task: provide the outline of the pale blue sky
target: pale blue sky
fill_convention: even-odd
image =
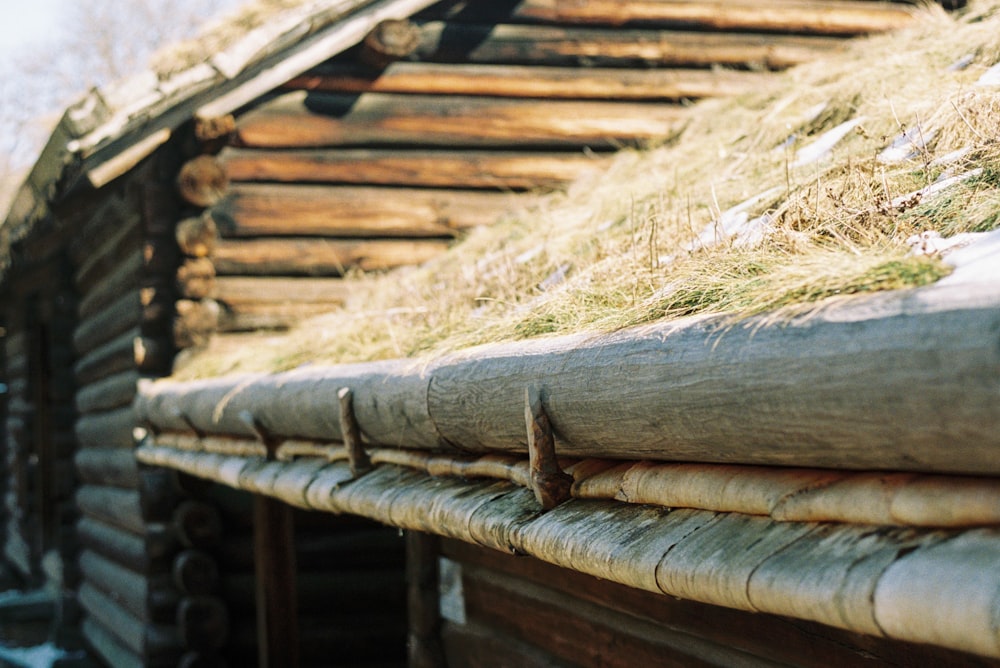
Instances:
[[[35,43],[44,43],[55,28],[60,7],[68,0],[0,0],[0,50],[6,54],[12,49]]]

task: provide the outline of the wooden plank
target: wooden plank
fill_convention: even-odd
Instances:
[[[441,641],[441,616],[439,608],[439,566],[440,540],[437,536],[411,531],[406,531],[406,558],[408,641],[408,665],[412,668],[434,668],[445,665],[445,656]]]
[[[843,39],[832,37],[718,32],[641,30],[618,27],[614,29],[481,23],[477,25],[433,22],[425,25],[422,43],[417,52],[421,60],[445,63],[494,64],[571,67],[603,67],[649,69],[667,67],[766,69],[784,69],[844,49]]]
[[[229,148],[220,155],[233,181],[267,181],[297,183],[322,183],[356,185],[411,186],[445,188],[470,188],[507,191],[554,187],[571,181],[585,171],[602,168],[608,161],[599,156],[571,152],[553,153],[501,151],[398,150],[340,149],[284,151],[260,151]],[[437,197],[438,207],[449,200],[442,191]],[[367,193],[391,195],[393,191],[370,189]],[[460,202],[462,193],[453,193],[454,201]],[[354,202],[371,207],[378,203]]]
[[[294,532],[291,507],[268,497],[254,496],[254,543],[258,650],[260,668],[281,667],[296,668],[299,664],[299,644],[296,587],[292,585],[296,577],[294,546]]]
[[[293,92],[259,106],[239,119],[235,142],[239,146],[265,148],[410,145],[452,147],[611,148],[669,138],[679,130],[688,113],[687,109],[669,104],[645,104],[626,102],[529,100],[464,96],[427,96],[372,93],[359,96],[328,93]]]
[[[504,213],[518,204],[511,195],[442,190],[345,186],[274,185],[244,185],[233,188],[233,193],[211,212],[224,239],[269,236],[321,236],[374,238],[381,237],[450,237],[458,230],[493,223]]]
[[[718,31],[758,31],[847,36],[892,30],[908,24],[914,16],[908,6],[890,2],[859,2],[846,0],[735,0],[702,2],[697,0],[589,0],[584,3],[555,0],[523,0],[512,7],[508,4],[491,7],[475,7],[461,14],[467,20],[505,20],[569,24],[615,26],[655,26]]]
[[[349,268],[371,271],[413,264],[419,264],[439,255],[448,248],[448,242],[436,240],[361,240],[355,241],[315,238],[281,239],[277,237],[219,242],[214,260],[218,275],[229,275],[340,276]]]
[[[288,82],[285,89],[348,93],[390,93],[487,96],[549,99],[661,101],[736,95],[754,90],[769,80],[768,73],[728,70],[664,68],[651,70],[618,68],[453,64],[398,62],[379,72],[352,65],[335,63],[325,64]]]

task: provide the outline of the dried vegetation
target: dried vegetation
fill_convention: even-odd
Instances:
[[[694,314],[782,312],[832,296],[924,285],[948,274],[948,267],[935,257],[913,256],[906,241],[916,233],[932,229],[946,235],[997,228],[1000,206],[1000,85],[982,85],[979,80],[1000,58],[1000,1],[972,2],[965,12],[951,16],[927,7],[914,27],[893,35],[856,41],[845,55],[776,75],[771,86],[747,96],[695,104],[689,125],[667,145],[621,152],[609,170],[591,175],[489,229],[477,230],[443,257],[419,268],[380,276],[356,276],[356,300],[341,311],[316,319],[279,340],[231,355],[209,350],[183,374],[198,374],[432,354],[488,342],[588,330],[605,331],[654,320]],[[947,187],[932,189],[953,176]],[[895,157],[885,150],[895,144]]]

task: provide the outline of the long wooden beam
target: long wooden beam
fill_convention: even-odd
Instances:
[[[316,91],[365,93],[369,92],[450,95],[470,95],[554,99],[653,100],[673,100],[731,95],[748,92],[761,85],[768,77],[767,73],[716,69],[660,69],[644,70],[617,68],[525,66],[513,65],[477,65],[398,62],[379,72],[351,65],[327,64],[289,81],[284,88]]]
[[[607,157],[579,152],[474,151],[378,149],[354,149],[280,150],[262,151],[239,149],[226,149],[220,157],[232,181],[267,181],[274,182],[396,186],[413,186],[437,188],[468,188],[499,190],[523,190],[556,186],[574,180],[585,170],[600,168],[607,164]],[[451,197],[461,200],[462,193],[453,193]],[[233,190],[239,194],[241,186],[234,185]],[[447,200],[442,192],[437,201]]]
[[[665,104],[620,103],[597,101],[549,101],[461,96],[426,96],[373,93],[359,96],[327,93],[307,93],[303,91],[283,95],[247,113],[238,120],[235,141],[238,146],[265,148],[414,145],[452,147],[616,148],[622,144],[667,139],[678,131],[688,113],[686,108]]]
[[[747,33],[614,29],[579,27],[490,24],[469,25],[435,22],[423,26],[423,37],[417,55],[422,61],[452,63],[577,67],[651,68],[670,67],[731,67],[745,69],[781,69],[813,60],[818,57],[844,48],[843,39],[831,37]]]
[[[422,448],[456,448],[476,452],[526,452],[523,393],[528,385],[539,385],[560,455],[983,474],[1000,474],[1000,413],[997,409],[1000,363],[996,334],[1000,292],[995,283],[960,283],[834,301],[806,317],[779,320],[765,316],[734,322],[718,316],[660,323],[604,336],[589,334],[479,348],[425,364],[405,360],[146,386],[135,404],[140,415],[165,429],[189,431],[187,419],[205,432],[254,436],[240,416],[249,413],[272,435],[342,441],[338,425],[330,417],[330,401],[342,387],[352,388],[358,425],[371,443]]]
[[[560,0],[524,0],[512,7],[500,3],[462,8],[461,15],[465,20],[506,20],[614,26],[656,26],[705,30],[734,30],[796,33],[847,36],[892,30],[907,25],[913,18],[912,8],[894,2],[862,2],[847,0],[677,0],[590,0],[583,2]]]
[[[514,208],[518,201],[502,193],[467,192],[432,189],[257,184],[235,186],[229,196],[211,211],[222,238],[275,236],[388,237],[451,237],[457,230],[492,224],[505,212]],[[224,247],[220,253],[224,256],[228,252]],[[345,160],[342,167],[350,169]],[[365,168],[359,164],[359,173]]]
[[[213,260],[219,275],[339,276],[352,266],[367,271],[425,262],[443,252],[448,248],[448,241],[429,239],[399,240],[345,240],[314,238],[258,238],[218,243]]]

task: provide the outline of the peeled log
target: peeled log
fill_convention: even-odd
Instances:
[[[345,64],[325,64],[289,81],[283,88],[326,92],[431,94],[442,95],[473,95],[523,98],[658,101],[725,96],[749,92],[770,79],[768,73],[717,69],[634,69],[616,68],[446,64],[399,62],[378,73]]]
[[[358,56],[359,60],[370,67],[378,69],[382,68],[413,53],[420,44],[421,33],[420,28],[409,21],[404,19],[390,19],[382,21],[375,26],[364,39]]]
[[[207,257],[188,258],[178,269],[176,282],[179,295],[186,299],[203,299],[213,296],[215,289],[215,268],[211,259]]]
[[[174,344],[179,348],[185,348],[206,345],[214,332],[218,329],[220,310],[218,303],[212,300],[204,300],[196,301],[184,299],[176,302],[176,314],[173,325]]]
[[[557,148],[572,147],[617,148],[624,144],[667,139],[678,130],[688,114],[688,109],[670,105],[647,105],[632,103],[518,100],[482,97],[399,95],[378,93],[355,95],[295,92],[284,95],[262,105],[239,119],[236,145],[263,148],[319,147],[406,144],[451,147],[516,147]]]
[[[995,285],[958,283],[833,301],[804,317],[777,322],[767,316],[735,322],[719,317],[700,317],[659,323],[602,336],[586,334],[477,348],[424,365],[405,360],[216,379],[187,384],[166,382],[144,388],[137,403],[139,412],[164,428],[190,430],[172,411],[183,413],[205,432],[255,437],[238,418],[246,410],[272,435],[342,441],[337,422],[329,417],[331,401],[341,387],[351,387],[360,430],[374,443],[421,448],[441,448],[452,442],[471,452],[526,452],[522,395],[526,386],[539,383],[560,455],[991,475],[1000,473],[1000,415],[996,408],[1000,356],[995,333],[1000,294]]]
[[[491,224],[518,203],[506,194],[423,189],[284,185],[243,185],[233,189],[232,194],[211,210],[223,238],[269,236],[399,237],[451,237],[456,230]],[[215,255],[225,252],[220,241]]]
[[[175,232],[178,245],[182,253],[190,257],[200,258],[210,256],[214,247],[218,234],[215,222],[211,216],[206,215],[188,218],[178,223]],[[229,168],[227,164],[224,168],[228,174]]]
[[[177,178],[178,191],[183,199],[194,206],[207,207],[212,205],[224,196],[228,186],[228,179],[225,172],[213,156],[201,155],[184,164]]]
[[[181,640],[186,647],[197,650],[219,650],[227,643],[229,632],[229,617],[226,605],[220,598],[208,596],[194,596],[183,598],[177,608],[176,619]]]
[[[448,241],[428,240],[401,240],[353,241],[326,239],[272,239],[268,238],[219,242],[214,260],[219,275],[240,275],[337,276],[354,267],[369,271],[422,263],[444,252],[448,247]]]
[[[809,36],[714,32],[613,29],[521,25],[463,24],[435,22],[424,25],[424,38],[418,53],[422,61],[481,64],[495,63],[535,66],[642,68],[681,67],[729,67],[755,69],[780,69],[807,62],[844,48],[843,39]]]
[[[216,293],[218,301],[225,304],[228,308],[273,306],[285,304],[320,304],[325,305],[342,304],[354,288],[350,279],[334,278],[245,277],[218,277]]]
[[[907,25],[914,17],[909,7],[890,2],[862,2],[838,0],[729,0],[723,2],[705,2],[697,0],[589,0],[585,2],[566,2],[562,0],[523,0],[512,9],[486,6],[474,9],[462,16],[468,20],[511,20],[611,26],[652,26],[715,31],[755,31],[847,36],[892,30]]]
[[[285,151],[260,151],[228,148],[219,156],[232,181],[265,181],[295,183],[331,183],[351,185],[418,186],[424,188],[472,188],[509,191],[553,187],[572,181],[585,171],[599,169],[607,165],[607,159],[592,154],[483,151],[332,149]],[[500,198],[470,198],[468,193],[441,192],[427,203],[412,202],[418,209],[430,206],[426,214],[444,214],[446,227],[461,227],[466,216],[460,204],[477,204],[488,212],[497,205],[483,206]],[[367,201],[358,198],[347,200],[353,205],[395,208],[398,217],[400,207],[391,198],[389,203]],[[253,193],[234,183],[230,206],[239,206],[239,200]],[[392,192],[373,189],[343,189],[344,193],[375,194]],[[409,200],[420,191],[408,191],[401,188],[397,191]],[[456,203],[451,208],[452,217],[447,216],[448,210],[440,208],[449,201]],[[326,188],[331,197],[337,197],[337,189]],[[341,215],[348,212],[334,208]]]

